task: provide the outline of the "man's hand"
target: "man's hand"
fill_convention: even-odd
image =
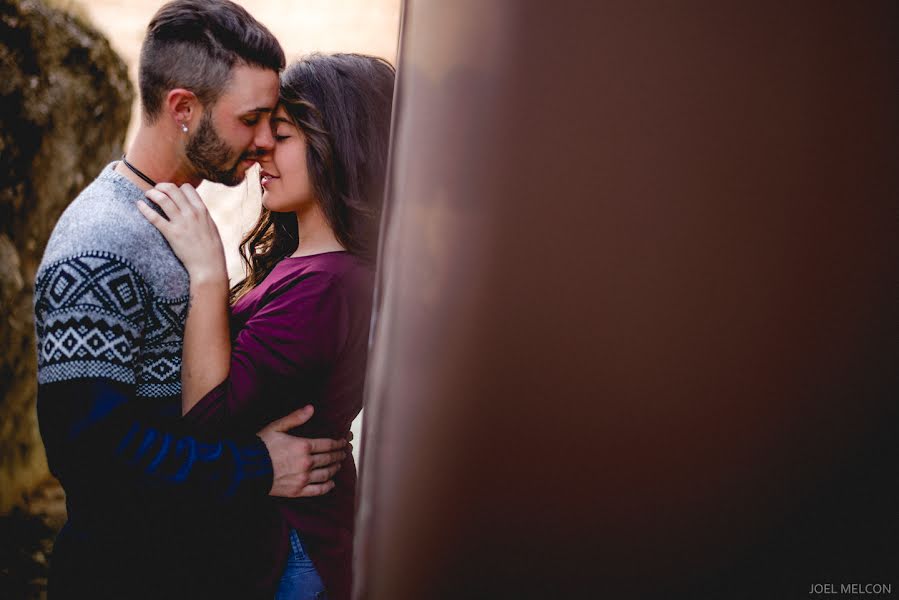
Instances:
[[[269,494],[273,496],[293,498],[319,496],[329,492],[335,485],[332,479],[346,456],[347,440],[297,438],[285,432],[302,424],[310,419],[314,410],[311,406],[307,406],[269,424],[257,434],[265,444],[271,458],[273,469],[273,484]]]

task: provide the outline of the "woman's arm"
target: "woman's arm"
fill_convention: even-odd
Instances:
[[[264,300],[242,326],[233,343],[228,377],[200,400],[185,417],[188,422],[208,432],[216,431],[245,416],[274,389],[292,389],[298,394],[316,387],[337,359],[348,336],[349,326],[349,308],[343,287],[330,272],[315,271],[286,279],[268,290]]]
[[[230,364],[231,346],[229,330],[228,281],[222,242],[216,226],[195,189],[189,183],[180,187],[169,183],[161,183],[146,193],[166,214],[168,221],[143,203],[137,204],[142,213],[163,235],[188,272],[190,280],[190,299],[185,327],[182,360],[182,414],[186,414],[199,400],[228,377]]]
[[[265,301],[244,324],[232,345],[229,337],[226,276],[223,251],[217,230],[194,189],[186,185],[179,188],[171,184],[160,184],[146,193],[171,219],[166,220],[148,207],[142,206],[141,211],[162,233],[190,274],[192,305],[189,310],[184,340],[182,408],[187,421],[209,433],[225,427],[258,404],[274,388],[282,384],[293,386],[299,394],[320,382],[324,370],[334,363],[348,335],[349,311],[345,290],[333,274],[321,271],[305,273],[270,290]]]
[[[190,275],[190,300],[185,328],[182,362],[182,414],[186,414],[200,399],[216,386],[227,379],[229,371],[231,347],[229,332],[228,281],[220,277],[210,278],[195,277]]]

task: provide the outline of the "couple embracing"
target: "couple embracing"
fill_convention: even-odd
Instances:
[[[284,51],[269,31],[230,0],[175,0],[161,7],[149,24],[140,59],[141,125],[126,155],[106,167],[63,213],[50,239],[35,282],[39,422],[51,469],[66,490],[68,519],[53,548],[49,598],[349,598],[356,473],[348,438],[351,423],[361,409],[373,286],[373,268],[385,176],[394,71],[386,61],[362,55],[311,55],[285,67]],[[247,277],[230,288],[219,234],[194,187],[204,180],[237,186],[255,163],[260,164],[263,210],[241,245]]]

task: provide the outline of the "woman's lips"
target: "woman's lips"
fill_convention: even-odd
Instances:
[[[260,179],[262,187],[266,187],[272,181],[279,178],[267,172],[263,171],[260,174]]]

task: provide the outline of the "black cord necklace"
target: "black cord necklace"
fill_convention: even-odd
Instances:
[[[139,170],[127,161],[124,154],[123,154],[121,159],[124,165],[136,175],[151,186],[151,187],[155,187],[157,185],[155,181]]]

